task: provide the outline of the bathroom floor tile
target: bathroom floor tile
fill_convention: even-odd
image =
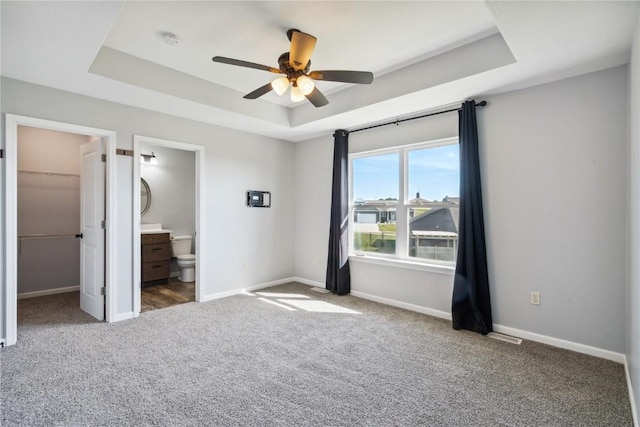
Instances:
[[[157,309],[165,308],[171,306],[188,302],[195,301],[195,282],[188,283],[182,282],[175,278],[170,278],[169,284],[163,285],[148,286],[141,290],[141,313]]]

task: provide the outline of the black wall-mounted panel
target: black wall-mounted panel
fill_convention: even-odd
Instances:
[[[249,190],[247,193],[247,207],[258,207],[269,208],[271,205],[271,192],[267,191],[263,191]]]

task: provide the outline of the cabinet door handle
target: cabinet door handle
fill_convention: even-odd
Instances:
[[[152,251],[159,251],[163,249],[164,248],[152,248]]]
[[[151,267],[154,268],[154,269],[163,267],[163,265],[155,265]]]

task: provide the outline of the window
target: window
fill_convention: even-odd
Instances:
[[[355,251],[396,254],[396,208],[399,196],[399,156],[397,152],[356,158],[352,159],[352,194],[356,197],[352,205],[353,243],[352,247]]]
[[[459,208],[459,148],[457,138],[422,144],[398,147],[380,151],[351,155],[351,178],[350,183],[352,252],[358,255],[368,255],[425,262],[451,264],[456,262]]]

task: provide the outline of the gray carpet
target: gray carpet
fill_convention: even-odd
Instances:
[[[19,301],[18,345],[0,350],[1,425],[6,426],[206,426],[248,425],[379,426],[626,426],[632,423],[623,365],[531,342],[517,346],[472,333],[452,330],[449,322],[351,297],[312,292],[308,286],[292,283],[245,295],[239,295],[205,303],[190,303],[145,313],[136,319],[112,324],[96,322],[79,310],[77,292]]]

